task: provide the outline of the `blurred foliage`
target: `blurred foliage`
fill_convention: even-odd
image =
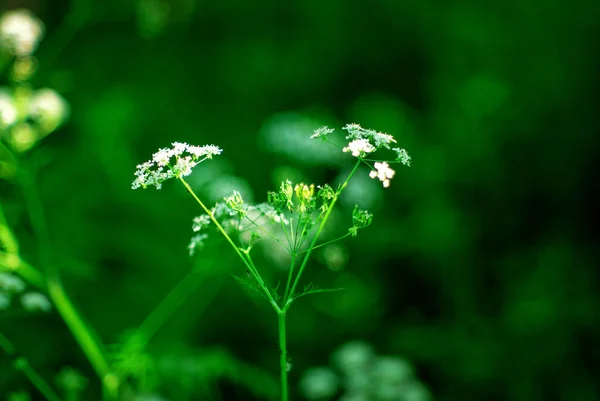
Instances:
[[[316,257],[306,279],[328,288],[344,287],[346,291],[307,297],[295,304],[288,323],[292,384],[311,366],[326,365],[332,350],[353,338],[367,339],[381,353],[402,355],[409,359],[434,400],[599,400],[599,278],[594,258],[599,234],[592,224],[596,214],[598,128],[596,104],[600,5],[589,0],[564,3],[553,1],[317,1],[202,2],[193,0],[72,0],[1,0],[0,11],[28,8],[45,24],[45,36],[38,48],[33,87],[55,89],[70,105],[69,121],[21,155],[20,167],[35,174],[55,260],[67,293],[98,335],[132,377],[143,377],[140,390],[172,400],[201,399],[229,400],[276,399],[277,352],[276,317],[260,302],[253,302],[230,277],[244,269],[222,242],[210,244],[192,260],[187,254],[192,219],[200,210],[182,187],[170,183],[160,191],[130,191],[134,168],[154,151],[174,141],[217,145],[224,149],[221,161],[200,166],[189,181],[211,203],[234,187],[258,203],[283,179],[336,183],[348,171],[344,156],[305,139],[320,125],[340,126],[350,121],[394,135],[413,157],[412,168],[399,170],[388,190],[368,178],[347,190],[346,213],[357,203],[375,213],[373,224],[357,238],[343,243],[343,262],[332,267],[324,255]],[[99,385],[95,374],[58,314],[23,313],[12,307],[0,313],[0,329],[49,383],[69,366],[75,367],[87,401],[99,399]],[[0,181],[0,201],[9,225],[19,240],[21,258],[35,266],[43,260],[20,187],[11,179]],[[180,288],[185,298],[140,350],[131,335],[173,288]],[[22,373],[12,368],[11,358],[0,352],[0,400],[40,399]],[[265,254],[260,262],[274,286],[283,276],[275,255]],[[10,85],[7,58],[0,60],[0,86]],[[164,399],[139,395],[138,400]]]

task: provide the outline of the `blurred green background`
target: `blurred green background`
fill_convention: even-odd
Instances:
[[[186,285],[190,295],[156,333],[136,371],[148,371],[142,391],[161,395],[167,400],[237,400],[272,399],[277,393],[277,318],[267,304],[251,300],[230,276],[244,273],[242,265],[221,240],[191,258],[187,254],[192,218],[201,211],[181,185],[168,181],[162,190],[131,191],[134,167],[173,141],[217,145],[225,150],[220,157],[199,167],[189,181],[211,203],[237,187],[249,200],[266,201],[266,193],[286,177],[319,183],[334,182],[351,167],[351,159],[307,140],[314,129],[325,124],[336,128],[352,122],[394,135],[413,157],[413,167],[399,169],[387,191],[363,173],[349,190],[338,223],[342,230],[350,223],[344,217],[356,202],[374,212],[373,226],[341,244],[346,263],[326,263],[326,255],[317,255],[305,278],[327,287],[343,286],[346,291],[304,298],[288,314],[292,393],[301,400],[297,384],[306,368],[328,364],[333,351],[351,340],[366,340],[381,354],[406,357],[434,400],[569,400],[599,400],[599,277],[594,257],[598,234],[592,223],[596,215],[598,130],[599,6],[593,1],[464,1],[390,0],[316,1],[78,0],[1,0],[0,11],[26,7],[45,23],[45,34],[35,54],[39,64],[32,85],[56,89],[70,105],[70,120],[21,157],[23,167],[38,165],[37,185],[47,218],[53,256],[68,294],[110,351],[116,349],[180,280],[194,270]],[[57,312],[33,315],[12,307],[0,313],[0,329],[49,381],[65,366],[73,366],[90,380],[85,400],[99,400],[98,379]],[[20,240],[22,258],[36,267],[40,254],[19,187],[10,180],[0,182],[0,198],[9,224]],[[0,395],[30,389],[33,401],[40,398],[6,355],[0,353]],[[276,258],[267,251],[259,260],[273,285],[285,275]],[[11,86],[5,69],[0,86]]]

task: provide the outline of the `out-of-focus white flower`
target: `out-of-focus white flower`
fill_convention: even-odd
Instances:
[[[376,150],[376,148],[366,139],[357,139],[350,142],[347,147],[343,147],[343,152],[351,152],[353,157],[361,157]]]
[[[205,227],[209,225],[211,221],[209,216],[205,214],[195,217],[194,216],[192,229],[195,233],[201,230]]]
[[[334,362],[343,372],[352,373],[366,369],[370,361],[375,357],[375,353],[373,349],[369,344],[359,341],[353,341],[345,344],[336,351],[332,357]]]
[[[339,380],[336,374],[331,369],[323,367],[317,367],[315,368],[311,368],[305,371],[300,380],[299,386],[304,396],[310,400],[318,400],[329,399],[335,395],[338,390]]]
[[[19,292],[23,291],[25,287],[25,283],[18,277],[13,274],[2,272],[0,275],[0,288],[8,292]]]
[[[54,130],[67,119],[69,112],[69,107],[67,102],[54,90],[48,88],[44,88],[36,91],[32,96],[29,103],[29,112],[30,116],[39,121],[41,128],[46,134]]]
[[[387,162],[375,162],[374,167],[378,171],[372,170],[369,175],[372,179],[373,178],[377,177],[383,184],[385,188],[389,187],[390,183],[390,179],[394,177],[395,171],[390,168]]]
[[[208,234],[199,234],[193,237],[192,237],[188,246],[189,256],[193,256],[196,251],[197,250],[201,249],[204,245],[204,241],[208,238]]]
[[[403,393],[405,401],[431,401],[432,397],[430,392],[423,384],[416,380],[414,380],[404,386]]]
[[[404,359],[394,356],[380,356],[373,362],[372,373],[379,382],[394,383],[412,379],[413,375],[413,369],[410,363]]]
[[[24,152],[32,148],[38,140],[39,138],[36,131],[32,127],[29,123],[25,122],[21,122],[14,126],[13,127],[8,138],[8,141],[13,149],[18,152]]]
[[[28,10],[22,9],[5,12],[0,18],[0,46],[10,53],[20,57],[31,55],[35,50],[44,33],[44,24]]]
[[[23,306],[27,311],[32,312],[38,311],[47,312],[51,310],[51,304],[47,297],[41,293],[33,292],[29,292],[31,293],[26,293],[21,296],[21,302]]]
[[[329,269],[335,271],[341,270],[348,260],[348,254],[345,248],[338,244],[333,243],[323,248],[322,254],[326,264]]]
[[[13,99],[11,95],[5,91],[0,90],[0,129],[6,128],[10,126],[16,122],[18,114],[18,112]]]

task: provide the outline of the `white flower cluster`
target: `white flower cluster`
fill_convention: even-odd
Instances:
[[[219,155],[223,151],[218,147],[213,145],[197,146],[179,142],[173,142],[171,148],[163,148],[154,153],[151,160],[138,165],[135,174],[135,179],[132,184],[132,189],[143,188],[150,186],[154,186],[158,189],[162,188],[162,182],[173,177],[182,177],[190,175],[194,166],[207,159],[211,159],[215,155]]]
[[[191,238],[190,242],[188,246],[189,256],[193,256],[196,251],[197,250],[201,249],[204,245],[205,240],[209,237],[206,233],[201,233],[203,234],[198,234]]]
[[[390,184],[390,178],[391,180],[396,172],[390,168],[387,162],[374,162],[374,166],[376,170],[372,170],[369,175],[372,178],[378,178],[383,184],[383,188],[388,188]]]
[[[397,157],[396,161],[400,161],[403,165],[410,166],[411,157],[410,157],[405,149],[397,148],[393,148],[392,150],[397,153]]]
[[[373,144],[376,149],[383,147],[389,149],[391,143],[396,143],[396,141],[391,135],[375,131],[376,130],[366,129],[362,128],[359,124],[348,124],[342,128],[348,132],[346,139],[350,139],[355,140],[364,139]]]
[[[371,153],[377,149],[366,139],[357,139],[350,142],[347,147],[343,147],[343,152],[351,152],[353,157],[362,157],[369,153]]]
[[[48,88],[44,88],[36,91],[32,96],[29,102],[29,116],[37,120],[40,124],[44,132],[51,132],[67,118],[69,114],[69,107],[67,102],[54,90]]]
[[[201,249],[204,245],[205,240],[208,238],[208,234],[204,233],[200,233],[191,238],[190,242],[188,246],[189,255],[193,256],[197,249]],[[198,232],[204,229],[210,225],[211,220],[208,215],[204,214],[196,217],[194,217],[192,227],[193,232]]]
[[[31,312],[35,312],[39,311],[44,312],[49,312],[51,309],[51,304],[47,297],[41,293],[35,292],[32,292],[21,295],[21,302],[25,310]]]
[[[310,136],[310,139],[323,138],[327,137],[329,134],[335,131],[334,129],[331,129],[326,126],[322,126],[314,131],[313,135]]]
[[[19,57],[25,57],[29,56],[36,50],[37,46],[43,35],[44,31],[43,23],[33,15],[30,11],[23,9],[19,9],[6,12],[0,18],[0,46],[10,53]]]
[[[411,363],[403,358],[395,356],[378,356],[370,345],[360,342],[352,342],[346,344],[336,351],[332,357],[335,368],[323,367],[311,368],[304,372],[300,380],[300,388],[304,396],[310,400],[319,400],[330,399],[337,395],[336,399],[340,401],[355,401],[359,400],[380,401],[386,400],[409,401],[430,401],[432,397],[430,392],[417,376]],[[344,394],[339,397],[340,391]]]
[[[193,219],[193,224],[192,229],[195,233],[201,230],[205,227],[209,225],[211,221],[209,216],[205,214],[205,215],[198,216]]]

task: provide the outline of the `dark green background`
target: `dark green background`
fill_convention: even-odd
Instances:
[[[487,401],[598,400],[598,264],[593,260],[599,233],[592,228],[596,210],[598,130],[598,7],[593,1],[469,1],[381,0],[227,1],[163,0],[170,13],[153,15],[142,1],[0,1],[0,10],[26,6],[45,22],[47,33],[36,54],[40,65],[33,84],[55,88],[71,105],[71,119],[24,157],[24,163],[50,158],[37,178],[65,288],[107,345],[120,342],[124,333],[135,328],[176,283],[195,266],[211,266],[207,278],[152,340],[150,351],[153,356],[223,348],[236,359],[277,376],[276,315],[264,304],[251,301],[229,275],[244,272],[232,251],[219,242],[190,260],[185,249],[191,235],[191,219],[201,211],[181,186],[169,181],[162,190],[130,191],[135,165],[171,142],[213,143],[224,149],[222,156],[198,170],[190,179],[204,197],[230,182],[240,182],[253,190],[255,202],[263,201],[287,168],[316,183],[333,180],[352,163],[349,157],[332,159],[308,151],[296,141],[324,123],[336,128],[352,122],[394,135],[413,157],[413,167],[399,169],[388,191],[369,181],[361,194],[375,214],[373,225],[345,243],[351,258],[343,270],[334,272],[315,261],[306,276],[322,286],[344,285],[347,292],[321,295],[298,302],[290,312],[289,340],[294,388],[303,369],[327,363],[332,351],[352,338],[370,341],[380,353],[400,355],[412,361],[436,400]],[[91,379],[91,393],[99,388],[92,370],[58,314],[29,316],[0,314],[0,328],[48,379],[64,365],[75,366]],[[35,265],[39,256],[19,191],[12,184],[1,183],[1,201],[22,244],[22,257]],[[28,387],[24,378],[0,354],[0,392]],[[221,378],[211,391],[226,400],[253,399],[247,386]],[[166,377],[157,389],[174,400],[186,392]],[[280,276],[264,268],[274,284]]]

